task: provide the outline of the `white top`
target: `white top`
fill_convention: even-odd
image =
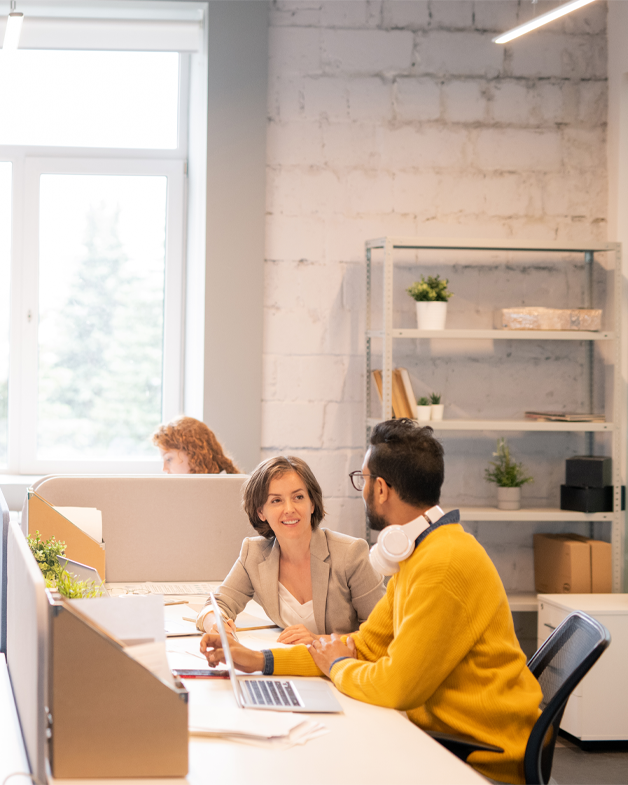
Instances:
[[[303,604],[299,603],[297,599],[279,582],[278,584],[279,594],[279,605],[280,615],[283,621],[289,626],[302,624],[312,633],[318,635],[319,633],[314,615],[313,599]]]

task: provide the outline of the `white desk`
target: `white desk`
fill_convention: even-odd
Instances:
[[[30,772],[19,723],[4,654],[0,654],[0,783],[4,781],[7,776],[15,772]],[[10,785],[26,785],[31,783],[29,777],[16,777],[9,779]]]
[[[56,785],[200,785],[214,782],[223,785],[249,785],[254,782],[264,785],[308,785],[356,783],[360,785],[381,785],[388,782],[397,785],[485,785],[486,780],[415,726],[399,712],[358,702],[340,693],[332,686],[344,710],[343,714],[310,715],[328,727],[331,732],[303,745],[284,750],[271,750],[219,739],[190,737],[188,776],[183,779],[49,780]],[[167,638],[171,667],[204,667],[198,656],[200,636]],[[228,680],[185,680],[191,701],[234,701]],[[254,648],[276,646],[277,629],[240,633],[240,640]],[[0,748],[4,753],[4,738],[19,738],[19,726],[14,711],[12,723],[5,719],[11,712],[0,702],[3,721]],[[20,759],[16,745],[11,745],[16,756],[10,770],[24,770],[25,756]],[[169,606],[164,609],[171,618],[188,613],[184,606]],[[246,610],[259,617],[262,611],[251,603]],[[184,597],[196,604],[204,602],[204,597]],[[0,773],[6,769],[4,755],[0,755]],[[24,785],[17,778],[8,785]],[[8,737],[4,725],[11,725]]]
[[[190,737],[190,769],[187,781],[193,785],[206,785],[210,772],[213,781],[226,785],[248,785],[253,782],[272,785],[319,784],[325,781],[336,784],[351,782],[363,785],[439,783],[485,783],[484,778],[447,751],[397,711],[369,705],[349,698],[330,685],[344,709],[344,714],[309,715],[326,725],[331,732],[304,745],[280,751],[268,750],[224,740]],[[191,701],[226,701],[228,706],[234,701],[230,683],[224,679],[208,680],[185,680]],[[203,661],[193,656],[199,653],[200,637],[168,638],[167,645],[171,667],[203,667]],[[282,646],[276,643],[278,629],[239,633],[241,642],[255,649]],[[254,603],[248,603],[247,612],[259,616],[264,612]],[[182,606],[171,606],[164,609],[173,616]]]

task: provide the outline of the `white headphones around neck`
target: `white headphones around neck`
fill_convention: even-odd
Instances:
[[[404,525],[394,525],[388,526],[381,531],[378,537],[378,542],[371,548],[369,556],[372,567],[383,576],[391,576],[400,570],[399,563],[407,558],[414,552],[416,538],[431,525],[439,520],[445,514],[439,506],[434,506],[417,518]]]

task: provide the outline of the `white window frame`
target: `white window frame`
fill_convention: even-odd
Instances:
[[[190,97],[190,72],[193,62],[196,74],[206,61],[205,49],[196,55],[180,53],[179,143],[176,149],[160,150],[14,146],[0,146],[0,160],[12,164],[11,329],[9,377],[9,401],[8,466],[0,470],[0,475],[62,473],[154,473],[162,471],[160,459],[117,461],[43,461],[36,458],[37,379],[37,292],[39,176],[44,173],[162,174],[168,177],[168,224],[166,246],[166,298],[164,332],[163,395],[162,419],[167,420],[182,412],[184,389],[184,357],[185,291],[186,269],[202,269],[204,260],[204,172],[206,129],[195,132],[196,143],[188,153],[188,124],[192,101],[206,106],[202,80],[195,79],[194,96]],[[194,162],[197,180],[202,179],[203,187],[195,189],[194,199],[188,200],[188,158]],[[187,232],[189,225],[203,240],[195,239],[195,259],[187,259]]]
[[[35,474],[54,470],[60,472],[82,472],[87,462],[92,471],[149,471],[154,468],[154,461],[136,460],[127,462],[90,460],[66,461],[43,461],[37,458],[38,358],[39,301],[38,271],[39,255],[39,193],[41,176],[45,174],[83,174],[164,176],[168,179],[167,193],[165,293],[162,392],[163,407],[162,415],[168,419],[179,411],[181,399],[180,374],[172,372],[180,365],[181,351],[182,301],[183,197],[184,161],[150,160],[37,158],[27,157],[25,161],[25,199],[30,208],[24,218],[24,231],[22,277],[24,284],[19,303],[15,304],[14,312],[21,321],[21,371],[17,381],[21,389],[19,419],[10,418],[9,445],[19,445],[21,471]],[[17,435],[12,432],[13,426],[19,429]]]

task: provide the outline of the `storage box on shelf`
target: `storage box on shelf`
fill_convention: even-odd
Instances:
[[[585,390],[585,410],[593,412],[594,394],[604,382],[594,375],[594,346],[604,347],[604,368],[618,368],[621,358],[621,248],[619,243],[546,243],[475,240],[457,241],[401,237],[384,237],[366,242],[367,283],[366,310],[366,416],[367,435],[376,422],[392,417],[392,395],[393,347],[396,343],[419,339],[467,341],[513,341],[512,355],[517,352],[521,341],[534,342],[527,345],[547,347],[551,342],[578,341],[584,344],[585,359],[582,383]],[[601,331],[563,330],[464,329],[458,325],[454,329],[424,330],[401,327],[392,322],[395,312],[393,290],[395,268],[400,252],[407,251],[449,251],[514,252],[544,253],[559,262],[563,255],[584,254],[583,308],[591,308],[594,303],[593,264],[596,253],[606,259],[605,270],[609,270],[603,323]],[[493,507],[461,507],[461,521],[500,521],[506,524],[517,521],[588,523],[592,532],[593,523],[607,522],[600,536],[611,541],[613,557],[613,592],[623,590],[624,558],[624,516],[621,510],[621,484],[625,470],[620,448],[620,435],[624,423],[620,373],[615,372],[605,388],[605,422],[558,422],[523,419],[447,419],[429,423],[437,435],[461,432],[494,433],[498,435],[523,432],[584,434],[584,452],[592,455],[594,434],[608,434],[613,471],[614,511],[606,513],[578,513],[545,506],[505,512]],[[372,412],[371,377],[374,341],[381,346],[382,393],[381,412]],[[374,291],[374,252],[382,264],[381,323],[373,324]],[[512,609],[521,610],[534,608],[532,592],[513,596],[511,600]],[[433,271],[439,264],[433,258],[428,262],[404,260],[404,266],[412,265],[421,273]],[[500,394],[507,394],[508,378],[506,374]],[[494,308],[505,306],[505,302],[494,302]],[[430,377],[424,364],[421,375]],[[551,376],[546,383],[551,389]]]

